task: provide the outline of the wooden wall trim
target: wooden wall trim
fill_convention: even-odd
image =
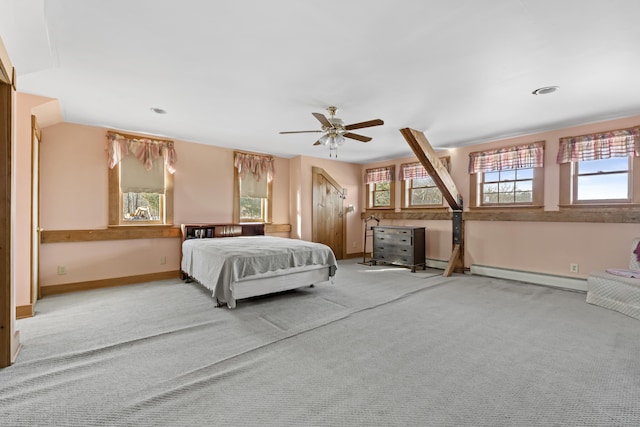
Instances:
[[[180,228],[172,226],[123,226],[121,227],[113,227],[102,229],[76,230],[43,230],[41,233],[41,243],[83,242],[92,241],[121,240],[157,238],[173,238],[180,237]]]
[[[503,211],[490,210],[484,211],[476,210],[463,212],[463,221],[512,221],[535,222],[564,222],[587,223],[640,223],[640,209],[634,208],[613,207],[605,208],[578,209],[569,208],[558,211],[523,210]],[[408,212],[400,212],[367,211],[360,214],[363,220],[368,216],[372,214],[380,219],[399,220],[452,220],[452,213]]]
[[[142,239],[157,238],[181,238],[181,232],[180,227],[170,226],[123,226],[121,227],[113,227],[102,229],[76,230],[43,230],[41,233],[41,243],[61,243],[80,242],[97,241],[120,240]],[[291,224],[265,224],[265,233],[270,233],[291,232]]]
[[[89,281],[71,283],[45,286],[41,286],[42,297],[46,296],[101,288],[127,285],[160,280],[172,279],[180,277],[180,271],[168,271],[164,272],[153,273],[131,276],[113,278]]]
[[[33,317],[33,307],[30,303],[29,305],[17,306],[16,307],[16,319],[19,319]]]
[[[291,232],[292,226],[291,228],[291,224],[265,224],[265,232],[266,234],[271,233],[282,233]]]

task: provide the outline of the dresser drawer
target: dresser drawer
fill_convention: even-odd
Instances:
[[[398,234],[390,233],[388,234],[378,234],[374,235],[374,244],[383,243],[397,245],[412,246],[413,242],[413,237],[409,234]]]
[[[401,254],[393,254],[386,253],[378,255],[375,259],[378,261],[384,262],[392,264],[397,264],[406,266],[410,266],[414,265],[413,257],[408,254],[403,255]]]

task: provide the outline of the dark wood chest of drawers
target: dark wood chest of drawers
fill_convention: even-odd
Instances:
[[[373,228],[373,246],[372,261],[377,262],[381,262],[411,267],[413,273],[416,267],[421,265],[425,268],[425,227],[397,226],[377,226]]]

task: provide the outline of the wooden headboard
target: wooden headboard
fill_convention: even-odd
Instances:
[[[248,223],[244,224],[181,224],[182,240],[198,238],[214,238],[225,237],[248,236],[264,235],[264,223]]]

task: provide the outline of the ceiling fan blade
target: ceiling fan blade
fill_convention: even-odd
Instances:
[[[370,137],[365,136],[349,132],[343,134],[344,137],[354,139],[363,142],[368,142],[372,140],[372,138]]]
[[[281,134],[288,134],[305,133],[319,133],[323,131],[319,130],[312,130],[310,131],[288,131],[278,132]]]
[[[321,145],[321,143],[319,139],[318,141],[317,141],[313,144],[314,146]]]
[[[320,113],[312,113],[313,116],[325,127],[332,127],[332,125],[324,115]]]
[[[346,130],[351,130],[369,127],[377,126],[382,125],[384,124],[383,120],[379,119],[377,119],[348,125],[344,126]]]

